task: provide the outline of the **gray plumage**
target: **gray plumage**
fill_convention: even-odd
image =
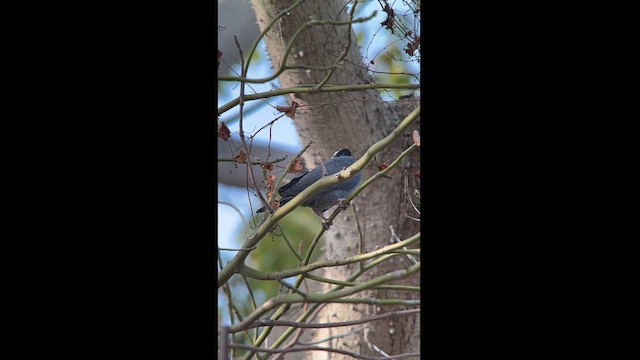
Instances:
[[[281,197],[279,201],[280,206],[285,204],[314,183],[319,180],[324,176],[335,174],[353,164],[355,160],[348,149],[341,149],[333,155],[331,159],[295,178],[278,190]],[[333,206],[338,205],[343,208],[341,204],[358,186],[362,178],[362,172],[359,172],[350,179],[320,190],[304,202],[301,206],[312,208],[315,214],[319,216],[323,221],[323,228],[328,229],[330,225],[322,213]],[[262,208],[256,212],[261,212],[266,209]]]

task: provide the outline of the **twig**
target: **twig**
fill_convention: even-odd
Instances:
[[[315,318],[320,312],[328,304],[324,303],[319,304],[315,304],[311,305],[316,309],[306,309],[304,313],[310,313],[311,315],[306,318],[307,321],[311,321],[315,319]],[[296,333],[290,340],[289,342],[281,347],[283,349],[290,348],[294,346],[305,330],[304,328],[297,328]],[[283,356],[282,354],[277,354],[273,360],[276,360]],[[273,346],[270,348],[277,348],[280,344]],[[292,330],[294,328],[289,328],[288,331]]]
[[[250,251],[255,249],[256,247],[257,249],[257,245],[254,246],[249,248],[242,248],[238,249],[232,248],[222,248],[218,247],[218,250],[229,251]]]
[[[245,326],[244,329],[248,329],[256,327],[269,326],[283,326],[299,328],[320,328],[339,327],[355,325],[393,317],[408,315],[420,312],[420,309],[412,309],[406,310],[395,311],[377,315],[370,316],[365,318],[354,320],[341,322],[325,323],[305,323],[281,320],[270,320],[262,319],[252,324]],[[234,332],[240,331],[240,329],[236,329]]]
[[[303,258],[302,257],[293,247],[293,246],[289,240],[286,236],[283,228],[278,223],[278,229],[279,229],[284,240],[288,247],[292,252],[294,255],[298,260],[298,261],[302,261]]]
[[[420,357],[420,353],[408,353],[383,357],[372,357],[340,349],[336,349],[327,347],[313,346],[303,346],[284,349],[268,349],[238,344],[230,344],[229,347],[239,349],[250,350],[255,352],[278,353],[285,353],[307,351],[324,351],[338,353],[350,356],[354,358],[366,360],[378,360],[397,359],[411,357]]]
[[[285,278],[309,272],[318,268],[331,267],[346,265],[371,259],[388,253],[394,250],[401,249],[411,244],[420,240],[420,233],[418,233],[405,240],[394,244],[388,245],[372,251],[339,259],[322,260],[296,268],[284,270],[279,272],[273,272],[269,273],[256,270],[246,265],[241,265],[238,269],[238,273],[259,280],[275,280]]]
[[[358,284],[357,282],[346,281],[342,281],[333,279],[326,278],[308,273],[304,275],[307,279],[336,285],[349,286],[354,286]],[[416,286],[402,285],[380,285],[371,289],[385,289],[389,290],[410,291],[420,291],[420,287]],[[405,253],[405,250],[396,250],[392,253]],[[363,264],[363,268],[365,266],[362,262],[359,264]],[[419,251],[417,254],[419,255]]]
[[[395,241],[397,243],[401,241],[395,233],[394,229],[392,225],[390,225],[390,229],[392,237],[391,238],[392,242],[394,242]],[[411,254],[406,254],[407,258],[408,258],[415,264],[419,263],[418,262]],[[404,250],[408,250],[407,247],[403,247],[402,249]]]
[[[420,214],[420,210],[416,207],[412,200],[411,196],[408,193],[408,177],[406,169],[404,172],[404,192],[414,209],[418,214]]]
[[[372,89],[398,89],[403,90],[420,89],[421,85],[419,84],[361,84],[357,85],[337,85],[333,86],[327,85],[317,91],[320,92],[335,92],[356,91],[360,91]],[[279,89],[260,93],[244,95],[242,98],[243,101],[257,100],[276,96],[300,93],[305,94],[310,93],[318,84],[308,84],[295,87]],[[238,105],[241,98],[239,97],[218,108],[218,116]]]
[[[284,160],[289,156],[286,154],[281,158],[279,158],[272,161],[265,161],[255,160],[251,161],[252,166],[253,165],[267,165],[276,163]],[[237,162],[237,160],[228,158],[220,158],[216,160],[218,161],[216,162]]]
[[[285,303],[300,303],[304,302],[317,303],[331,302],[350,303],[365,303],[385,305],[398,304],[419,304],[419,301],[409,300],[387,299],[370,299],[369,301],[361,299],[345,298],[345,297],[391,281],[402,279],[419,271],[420,267],[420,263],[411,266],[405,269],[397,270],[391,272],[377,277],[347,289],[343,289],[329,293],[308,293],[304,296],[292,293],[275,297],[268,300],[252,313],[246,316],[244,321],[232,325],[228,328],[235,330],[244,328],[248,325],[259,319],[263,314]]]
[[[363,327],[357,328],[342,334],[335,335],[333,336],[315,341],[309,342],[299,342],[300,345],[314,345],[336,339],[344,338],[354,333],[362,331],[368,327],[364,326]]]
[[[351,46],[351,36],[353,16],[357,5],[359,0],[355,0],[350,12],[348,20],[349,24],[347,34],[347,44],[346,46],[339,55],[334,64],[325,77],[317,86],[313,88],[312,92],[317,92],[327,83],[341,63],[347,55],[349,50]]]
[[[358,217],[358,214],[356,204],[352,204],[355,219],[356,227],[358,234],[358,240],[359,238],[358,245],[358,253],[361,254],[364,250],[365,246],[364,245],[364,241]],[[365,265],[361,262],[360,261],[359,265],[361,269]]]
[[[249,148],[246,143],[245,136],[243,128],[243,114],[244,98],[245,82],[241,80],[240,84],[239,109],[239,132],[242,149],[245,153],[248,160],[250,156]],[[258,186],[255,181],[253,173],[253,169],[251,165],[247,161],[247,172],[249,179],[250,184],[253,186],[261,202],[266,208],[270,209],[269,205],[262,195]],[[244,59],[242,50],[237,38],[234,34],[234,39],[240,55],[241,64],[242,68],[242,76],[246,75],[247,68],[244,67]]]
[[[218,76],[218,81],[237,81],[251,83],[264,83],[272,80],[278,77],[283,72],[290,68],[286,64],[289,54],[292,53],[292,47],[299,36],[308,28],[312,26],[333,25],[350,25],[354,23],[358,23],[365,22],[375,17],[377,13],[375,10],[370,16],[363,18],[358,18],[353,20],[347,21],[319,20],[312,20],[304,24],[297,30],[289,41],[287,47],[283,53],[285,54],[282,60],[281,60],[279,69],[272,75],[264,78],[254,79],[250,79],[246,78],[246,71],[244,71],[241,77]],[[300,68],[300,64],[298,66],[294,68]]]
[[[384,255],[377,259],[372,261],[363,268],[358,271],[347,279],[347,281],[353,281],[370,269],[382,262],[397,255],[395,254],[388,254]],[[317,310],[319,311],[320,306],[324,305],[324,303],[319,304],[313,304],[309,310],[305,311],[297,320],[299,322],[307,321],[312,314]],[[282,344],[291,334],[294,330],[294,328],[287,328],[283,333],[272,345],[271,348],[276,348]],[[333,292],[338,291],[346,287],[342,285],[337,285],[328,292]],[[256,341],[254,345],[258,346],[261,344]],[[272,327],[267,327],[267,329],[272,329]]]

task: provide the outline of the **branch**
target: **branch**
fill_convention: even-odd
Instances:
[[[237,329],[234,331],[229,330],[229,332],[236,332],[262,326],[285,326],[299,328],[319,328],[338,327],[354,325],[370,322],[387,318],[407,315],[420,312],[420,309],[412,309],[408,310],[396,311],[355,320],[341,322],[327,323],[305,323],[280,320],[268,320],[262,319],[252,324],[250,324],[243,329]]]
[[[277,280],[309,272],[318,268],[339,266],[346,265],[371,259],[405,247],[420,240],[420,233],[417,234],[404,241],[383,247],[373,251],[348,257],[341,259],[323,260],[303,266],[278,272],[273,272],[269,273],[256,270],[242,264],[238,269],[238,273],[257,280]]]
[[[332,279],[327,278],[311,274],[305,274],[305,277],[308,279],[317,281],[336,285],[349,286],[353,286],[359,283],[348,281],[343,281]],[[402,291],[420,291],[420,286],[398,285],[379,285],[373,288],[376,289],[398,290]],[[403,251],[401,250],[397,250],[393,253]]]
[[[243,329],[250,324],[258,320],[260,316],[282,304],[289,303],[302,303],[306,302],[313,303],[340,302],[338,303],[364,303],[385,305],[400,304],[411,304],[418,305],[420,301],[389,299],[344,299],[344,297],[366,290],[374,286],[380,285],[390,281],[401,279],[420,271],[420,263],[411,266],[405,269],[396,270],[387,274],[375,278],[348,289],[344,289],[329,293],[308,293],[304,296],[295,293],[278,296],[268,300],[252,313],[247,316],[244,320],[236,324],[229,326],[229,330],[234,332],[239,329]]]
[[[389,259],[397,255],[395,254],[386,254],[372,261],[359,270],[348,278],[347,281],[353,281],[357,279],[368,270]],[[287,328],[282,334],[270,347],[272,349],[280,346],[293,332],[295,328]],[[297,319],[298,322],[306,321],[322,304],[314,304]],[[265,329],[258,339],[257,338],[253,345],[260,346],[265,339],[272,327],[266,327]],[[345,286],[341,285],[337,285],[328,292],[334,292],[344,288]],[[244,360],[248,360],[250,358],[245,356]]]
[[[303,346],[286,349],[268,349],[237,344],[231,344],[227,347],[232,348],[248,350],[255,352],[280,353],[298,352],[305,351],[324,351],[338,353],[348,355],[354,358],[366,360],[380,360],[397,359],[411,357],[420,357],[420,353],[409,353],[380,357],[372,357],[344,350],[317,346]]]
[[[326,85],[316,92],[333,92],[356,91],[375,89],[420,89],[421,84],[362,84],[358,85]],[[277,96],[296,93],[313,93],[317,84],[308,84],[295,87],[280,89],[259,93],[243,95],[242,100],[246,101],[262,99]],[[237,98],[218,108],[218,115],[220,115],[234,107],[240,103],[240,97]]]

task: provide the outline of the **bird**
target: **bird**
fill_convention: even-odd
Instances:
[[[333,175],[353,164],[356,160],[352,156],[350,149],[342,148],[334,153],[331,159],[293,179],[290,182],[279,188],[278,192],[281,196],[279,202],[279,206],[283,205],[324,176]],[[323,213],[333,206],[337,205],[343,210],[348,207],[341,204],[358,186],[363,177],[362,172],[358,172],[350,179],[320,190],[305,201],[301,206],[312,208],[315,214],[322,219],[322,225],[325,230],[329,230],[331,224]],[[256,211],[258,213],[265,211],[264,207]]]

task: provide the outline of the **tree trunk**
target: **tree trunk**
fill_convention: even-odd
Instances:
[[[376,90],[296,94],[287,97],[301,104],[294,121],[303,145],[313,139],[313,144],[304,155],[307,166],[311,167],[319,160],[327,160],[338,148],[349,148],[357,159],[368,147],[389,134],[407,114],[418,106],[417,102],[384,103]],[[414,175],[419,169],[419,152],[415,151],[401,162],[388,179],[379,179],[361,193],[352,203],[356,208],[362,234],[363,252],[390,244],[392,225],[399,239],[403,240],[419,232],[419,223],[406,217],[405,213],[416,216],[403,190],[404,180],[403,171],[407,171],[409,182],[409,195],[419,186],[419,181]],[[351,46],[343,64],[333,75],[328,84],[337,85],[367,84],[370,80],[361,66],[362,60],[353,31],[349,32],[349,26],[311,26],[299,35],[286,64],[303,64],[316,67],[331,66],[346,46],[351,35]],[[374,346],[390,355],[419,351],[420,339],[419,316],[406,316],[370,323],[366,328],[347,337],[320,344],[372,356],[381,356]],[[333,0],[304,2],[276,23],[265,36],[267,49],[275,70],[279,67],[287,45],[298,29],[311,20],[348,20],[348,14],[344,1]],[[321,257],[333,259],[358,254],[359,237],[352,209],[347,209],[338,216],[330,230],[325,233],[325,254]],[[390,306],[330,304],[316,318],[316,322],[325,323],[357,319],[379,313],[409,308],[404,306]],[[295,1],[268,1],[252,0],[261,32],[277,14],[292,5]],[[283,88],[312,83],[320,83],[329,71],[308,71],[302,70],[286,70],[278,79]],[[376,157],[379,162],[391,162],[412,143],[411,131],[420,128],[418,123]],[[359,277],[359,282],[411,265],[407,256],[395,256]],[[419,292],[378,290],[362,293],[360,297],[382,299],[388,298],[419,299]],[[359,264],[326,269],[321,275],[335,279],[344,280],[359,269]],[[363,325],[310,332],[317,339],[327,338]],[[305,355],[314,358],[350,358],[340,354],[315,351]],[[419,276],[415,275],[394,283],[419,286]],[[373,164],[364,170],[365,180],[378,171]]]

